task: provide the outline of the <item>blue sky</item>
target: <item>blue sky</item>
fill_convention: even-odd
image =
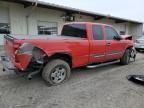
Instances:
[[[110,15],[124,18],[140,21],[144,22],[144,0],[40,0],[43,1],[53,3],[66,6],[72,7],[76,8],[90,11],[100,13],[106,14],[106,15],[110,14]]]

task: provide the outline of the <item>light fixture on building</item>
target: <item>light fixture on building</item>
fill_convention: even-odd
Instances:
[[[108,19],[112,16],[109,14],[105,17]]]
[[[100,20],[104,18],[104,16],[96,16],[95,15],[94,20]]]
[[[60,17],[65,21],[75,21],[75,16],[71,14],[65,13],[67,14],[64,14]]]

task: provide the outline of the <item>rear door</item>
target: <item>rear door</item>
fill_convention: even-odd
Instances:
[[[90,49],[91,47],[90,52],[91,56],[90,57],[90,61],[93,63],[97,62],[97,63],[105,61],[105,57],[106,47],[106,43],[105,39],[104,34],[103,26],[94,24],[92,26],[92,38],[91,45]]]
[[[121,58],[122,55],[124,51],[124,46],[121,40],[117,40],[113,38],[116,36],[120,36],[119,35],[114,28],[113,28],[109,26],[105,26],[105,31],[106,35],[105,33],[106,37],[106,59],[107,61],[112,60],[118,59]]]

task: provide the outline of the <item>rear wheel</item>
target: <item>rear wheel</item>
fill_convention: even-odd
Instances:
[[[123,65],[128,65],[130,61],[130,50],[128,49],[127,48],[123,56],[120,60],[120,63]]]
[[[50,85],[58,85],[62,83],[68,79],[69,79],[71,71],[70,67],[68,63],[62,60],[56,59],[58,60],[53,60],[46,65],[42,73],[42,76],[45,81]]]

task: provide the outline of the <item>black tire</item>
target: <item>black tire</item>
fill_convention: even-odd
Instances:
[[[53,60],[48,63],[45,67],[42,73],[43,80],[44,79],[47,83],[48,85],[53,86],[58,85],[69,79],[71,72],[71,71],[70,67],[68,63],[62,60],[58,59],[54,60]],[[59,72],[62,71],[63,68],[64,72]],[[60,69],[61,67],[61,71]],[[56,81],[57,79],[57,83]]]
[[[136,49],[137,52],[141,52],[140,49]]]
[[[124,65],[128,65],[130,61],[130,50],[128,49],[127,48],[123,56],[120,60],[120,64]]]

